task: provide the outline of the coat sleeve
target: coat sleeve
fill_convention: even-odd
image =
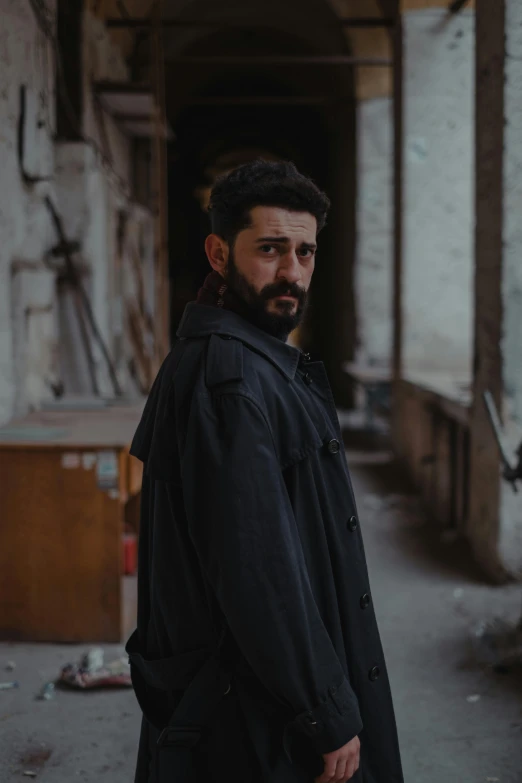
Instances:
[[[190,534],[204,570],[241,652],[265,687],[296,716],[293,725],[307,736],[319,754],[336,750],[361,732],[362,724],[357,702],[319,613],[311,588],[293,512],[269,427],[265,417],[255,401],[239,394],[224,394],[216,398],[204,395],[193,399],[181,461],[183,490]]]

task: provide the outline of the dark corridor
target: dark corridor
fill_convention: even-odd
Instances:
[[[172,339],[186,303],[194,299],[208,269],[202,244],[210,226],[205,212],[209,191],[217,174],[256,157],[291,159],[304,174],[310,175],[332,200],[332,209],[327,226],[321,235],[307,318],[299,334],[300,346],[325,361],[339,403],[350,404],[341,369],[342,361],[352,358],[356,341],[353,299],[353,272],[355,241],[355,110],[352,69],[332,64],[316,67],[303,64],[278,65],[269,63],[272,57],[303,54],[303,41],[292,33],[259,28],[248,30],[230,29],[194,42],[181,53],[196,60],[189,66],[178,64],[179,54],[167,66],[167,111],[177,136],[169,151],[169,234],[171,289],[171,335]],[[244,58],[244,65],[223,63],[213,67],[197,60],[207,56]],[[266,63],[248,63],[248,57],[266,58]],[[346,53],[344,38],[342,53]]]

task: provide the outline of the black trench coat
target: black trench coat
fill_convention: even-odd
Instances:
[[[195,749],[194,781],[210,783],[310,783],[323,769],[322,753],[333,751],[358,734],[361,742],[361,765],[353,783],[402,783],[403,779],[391,693],[370,590],[360,526],[334,402],[322,363],[311,362],[298,350],[262,332],[232,312],[193,303],[188,305],[178,331],[178,340],[158,374],[130,451],[144,462],[138,584],[138,626],[130,646],[148,660],[193,661],[193,674],[213,651],[223,622],[228,627],[236,653],[228,693],[220,697]],[[138,758],[136,783],[155,783],[158,778],[156,743],[160,728],[144,716]],[[177,684],[166,694],[147,685],[149,704],[162,703],[163,724],[182,696]],[[173,773],[160,779],[181,782],[182,775]]]

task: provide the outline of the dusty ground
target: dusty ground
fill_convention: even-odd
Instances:
[[[390,502],[389,495],[408,492],[387,454],[355,450],[356,442],[348,436],[349,456],[360,507],[373,592],[392,681],[407,783],[522,783],[522,677],[516,670],[501,675],[478,665],[470,654],[470,629],[480,620],[501,613],[515,620],[522,607],[522,586],[492,588],[483,584],[462,544],[441,542],[440,533],[427,524],[411,496]],[[76,780],[103,783],[128,783],[132,782],[139,718],[131,691],[87,692],[59,691],[51,702],[34,700],[42,684],[55,677],[62,664],[77,658],[84,648],[65,646],[1,644],[0,649],[0,680],[19,679],[20,690],[0,692],[0,781],[31,780],[22,773],[34,770],[40,783],[71,783]],[[123,648],[105,647],[107,657],[118,656]],[[3,670],[10,659],[18,664],[14,673]]]

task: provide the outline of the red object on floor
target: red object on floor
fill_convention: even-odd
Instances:
[[[123,567],[124,575],[135,575],[137,568],[137,537],[135,534],[127,533],[123,535]]]

